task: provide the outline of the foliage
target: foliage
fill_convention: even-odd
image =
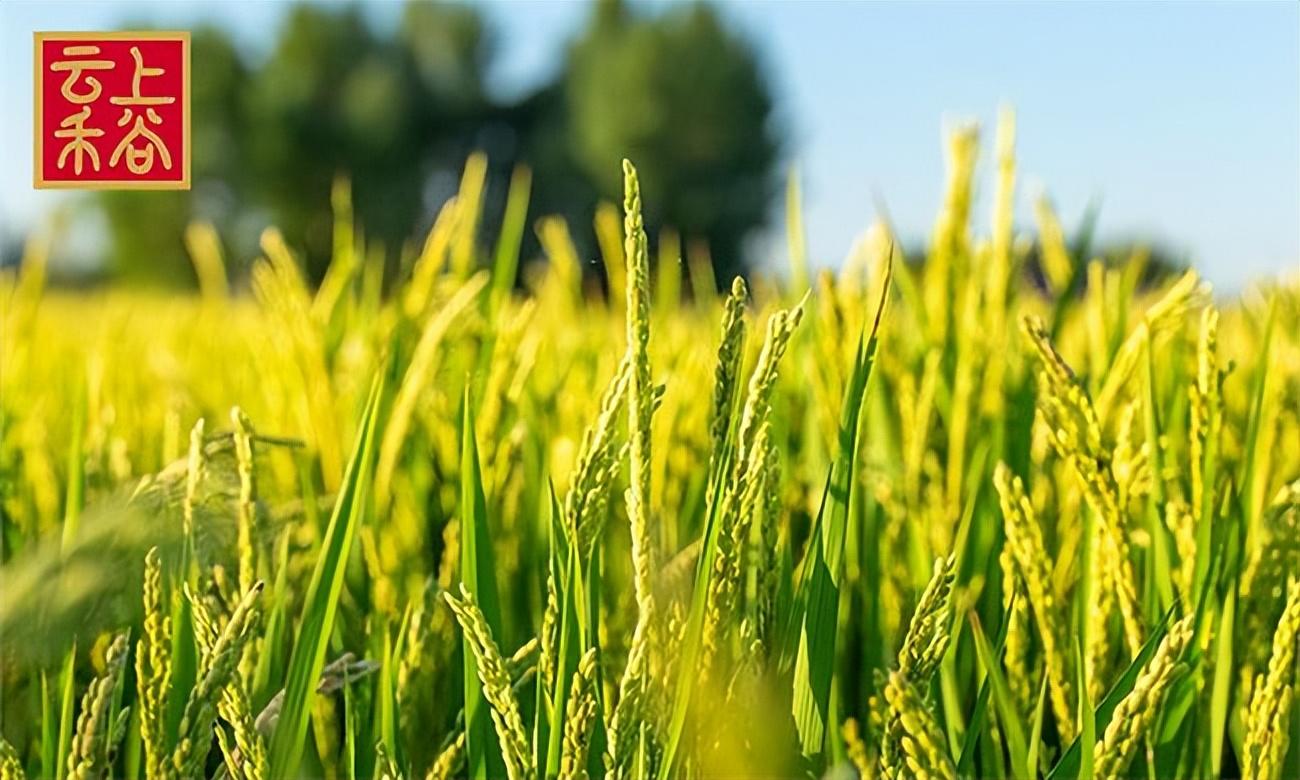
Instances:
[[[336,178],[351,180],[352,206],[374,249],[386,253],[391,268],[410,258],[418,231],[428,228],[428,214],[455,193],[456,173],[473,150],[483,150],[494,161],[483,209],[496,217],[502,208],[511,171],[521,165],[537,170],[539,183],[531,215],[562,214],[574,225],[590,226],[596,194],[617,201],[621,184],[617,166],[623,152],[636,152],[657,204],[648,214],[652,232],[672,226],[702,247],[706,241],[726,278],[745,267],[741,240],[763,222],[770,201],[777,143],[769,118],[771,99],[746,43],[724,30],[717,14],[704,5],[637,20],[608,4],[599,7],[556,78],[517,100],[491,96],[484,82],[492,59],[492,32],[477,8],[456,3],[410,0],[393,32],[371,23],[360,5],[294,5],[265,56],[243,57],[226,32],[212,26],[195,30],[192,43],[193,191],[187,192],[98,194],[93,198],[108,228],[107,269],[121,279],[176,285],[190,281],[181,236],[188,221],[199,219],[217,224],[242,277],[244,259],[255,256],[258,231],[274,223],[302,253],[308,279],[320,281],[334,252],[330,195]],[[577,235],[586,256],[596,245],[587,229]],[[538,248],[529,230],[524,250],[531,255]],[[616,28],[607,23],[612,12],[621,19]],[[647,61],[672,65],[646,69]]]

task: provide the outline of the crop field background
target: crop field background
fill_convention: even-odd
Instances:
[[[923,257],[907,256],[882,222],[840,270],[813,272],[804,258],[799,190],[788,191],[789,272],[732,281],[644,228],[637,169],[624,163],[624,203],[597,211],[598,274],[591,274],[559,218],[528,225],[529,178],[516,175],[492,244],[481,241],[485,160],[474,156],[427,238],[395,272],[365,237],[345,179],[334,184],[332,254],[320,285],[308,284],[293,245],[267,229],[246,289],[231,289],[217,232],[197,222],[185,234],[201,293],[46,289],[46,246],[38,236],[5,280],[0,459],[4,527],[0,612],[0,778],[277,778],[1130,777],[1300,778],[1300,716],[1295,710],[1300,608],[1300,279],[1264,281],[1233,297],[1216,297],[1195,272],[1154,274],[1140,251],[1118,263],[1093,259],[1087,228],[1068,236],[1045,201],[1030,231],[1013,230],[1011,208],[1017,173],[1010,116],[986,150],[988,182],[976,182],[977,134],[967,127],[948,137],[946,193]],[[547,263],[520,263],[522,236],[534,228]],[[971,208],[977,183],[992,193],[991,218]]]

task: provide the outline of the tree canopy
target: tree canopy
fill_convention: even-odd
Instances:
[[[105,192],[94,197],[108,225],[107,270],[119,276],[172,283],[191,279],[182,239],[185,225],[194,218],[212,221],[238,261],[253,257],[261,228],[274,223],[303,256],[310,276],[318,279],[331,248],[331,183],[341,175],[351,180],[354,215],[368,238],[383,244],[392,257],[427,229],[440,203],[453,194],[466,156],[482,149],[492,163],[487,195],[489,212],[503,201],[510,170],[521,163],[535,170],[530,220],[552,213],[567,217],[583,252],[595,253],[590,219],[599,198],[618,200],[622,157],[636,161],[654,210],[646,214],[650,230],[671,226],[689,240],[707,242],[720,279],[745,268],[744,239],[764,223],[774,192],[774,169],[781,144],[772,118],[773,99],[752,49],[708,5],[677,6],[657,15],[644,15],[615,0],[601,0],[568,50],[555,80],[514,101],[499,100],[485,85],[493,53],[491,31],[476,7],[442,2],[409,2],[394,31],[378,30],[359,7],[300,4],[288,14],[271,50],[258,59],[245,58],[222,28],[196,29],[192,42],[193,190],[189,192]]]

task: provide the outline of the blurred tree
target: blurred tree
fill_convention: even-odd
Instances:
[[[637,165],[643,185],[647,220],[652,231],[664,224],[678,229],[688,240],[707,239],[718,279],[724,282],[743,268],[743,239],[766,221],[775,186],[774,170],[779,144],[770,92],[750,45],[726,29],[714,8],[701,4],[674,7],[657,18],[638,17],[620,0],[599,0],[588,28],[570,50],[564,84],[570,123],[569,141],[577,164],[606,198],[621,198],[621,158],[629,158]]]
[[[332,180],[341,173],[351,176],[356,217],[368,236],[394,248],[412,236],[413,226],[431,209],[422,196],[433,169],[457,169],[471,148],[471,132],[487,106],[480,77],[487,60],[486,40],[478,13],[467,7],[436,3],[413,3],[406,7],[400,36],[390,39],[375,36],[356,5],[337,11],[306,5],[294,7],[270,59],[256,72],[247,95],[247,112],[250,122],[250,168],[258,174],[252,183],[255,199],[264,205],[295,246],[305,250],[311,276],[320,277],[331,246],[329,195]]]
[[[568,216],[584,255],[595,257],[591,220],[598,198],[620,199],[622,156],[635,160],[642,174],[649,227],[674,226],[688,238],[708,240],[721,280],[742,267],[742,240],[764,220],[773,190],[773,165],[778,146],[771,120],[772,103],[752,52],[705,5],[683,6],[656,18],[636,18],[619,1],[594,4],[591,25],[573,45],[557,78],[517,102],[493,101],[484,82],[492,51],[490,36],[477,9],[456,3],[411,0],[393,35],[372,29],[361,6],[294,5],[265,59],[252,66],[244,62],[226,33],[214,28],[195,30],[192,40],[193,191],[185,192],[105,192],[94,196],[110,231],[109,272],[124,278],[190,284],[194,277],[182,244],[185,225],[195,217],[213,221],[237,262],[255,256],[261,228],[276,224],[306,261],[309,278],[320,279],[332,248],[330,194],[332,182],[341,174],[351,178],[355,216],[367,239],[383,242],[391,257],[430,223],[440,204],[455,191],[464,160],[473,150],[484,150],[491,162],[484,227],[494,230],[514,165],[529,164],[535,171],[530,213]],[[537,250],[529,230],[524,252]]]
[[[414,1],[405,8],[399,34],[379,37],[369,28],[359,7],[328,8],[300,4],[291,11],[267,60],[254,70],[244,65],[227,34],[216,28],[198,29],[192,35],[192,190],[188,192],[106,191],[95,196],[109,230],[108,269],[126,280],[189,284],[194,278],[183,244],[184,227],[195,217],[214,222],[238,259],[257,253],[257,237],[264,226],[275,223],[304,255],[310,277],[320,278],[331,248],[330,188],[336,175],[351,177],[355,214],[367,236],[395,249],[410,237],[450,190],[426,193],[432,175],[441,169],[453,183],[488,109],[481,78],[488,59],[487,39],[478,12],[466,6]]]
[[[97,196],[111,237],[107,261],[109,272],[125,280],[191,284],[195,278],[185,251],[182,236],[185,225],[194,218],[208,219],[218,226],[224,236],[233,236],[245,185],[254,176],[244,165],[244,120],[239,99],[249,76],[226,33],[216,28],[206,27],[194,30],[191,37],[191,62],[203,64],[191,72],[192,158],[191,163],[192,187],[191,191],[103,191]]]

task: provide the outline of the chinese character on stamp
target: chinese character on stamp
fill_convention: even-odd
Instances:
[[[190,189],[189,32],[69,33],[39,32],[35,34],[35,135],[34,186],[40,188],[129,189]]]

